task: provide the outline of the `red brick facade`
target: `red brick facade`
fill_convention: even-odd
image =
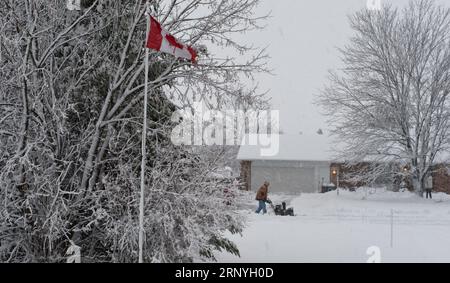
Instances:
[[[251,189],[251,172],[252,162],[250,161],[241,161],[241,182],[244,184],[242,189],[248,191],[252,190]]]
[[[343,164],[336,163],[331,165],[330,172],[330,179],[333,184],[337,185],[338,177],[339,179],[339,186],[343,188],[356,188],[368,185],[367,184],[361,183],[353,183],[345,181],[345,175],[351,173],[364,172],[370,164],[366,163],[362,163],[354,166],[348,167]],[[433,190],[436,192],[442,192],[450,194],[450,169],[449,165],[442,164],[436,165],[433,169]],[[396,190],[400,189],[400,185],[402,181],[401,177],[397,177],[391,180],[393,189]],[[409,180],[405,179],[404,182],[407,188],[412,191],[412,185]]]
[[[439,192],[443,192],[449,194],[450,194],[450,177],[449,173],[450,173],[447,165],[439,165],[435,167],[435,168],[433,176],[433,183],[434,191]]]
[[[356,182],[350,182],[345,180],[345,176],[349,174],[353,174],[366,171],[370,165],[369,163],[361,163],[350,167],[340,163],[333,163],[330,167],[330,179],[333,184],[337,186],[339,180],[339,187],[344,188],[356,188],[361,187],[367,185],[362,182],[354,183]]]

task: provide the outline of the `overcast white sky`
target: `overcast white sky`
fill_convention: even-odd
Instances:
[[[319,128],[326,129],[326,119],[319,113],[319,109],[312,104],[314,98],[327,81],[328,70],[339,66],[339,54],[336,47],[344,47],[352,33],[348,23],[348,15],[366,7],[367,0],[263,0],[257,13],[260,15],[272,11],[272,18],[268,21],[266,30],[247,33],[244,39],[257,46],[268,46],[268,52],[271,57],[268,65],[274,70],[275,76],[264,75],[258,76],[258,82],[263,90],[270,90],[269,94],[272,98],[273,108],[281,111],[282,129],[286,134],[296,134],[300,132],[307,134],[315,133]],[[401,6],[407,4],[408,0],[393,0],[388,2]]]

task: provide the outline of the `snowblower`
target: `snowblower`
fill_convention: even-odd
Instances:
[[[280,205],[274,205],[272,201],[268,200],[268,202],[271,206],[277,216],[295,216],[294,213],[294,209],[292,208],[287,208],[286,202],[284,202]]]

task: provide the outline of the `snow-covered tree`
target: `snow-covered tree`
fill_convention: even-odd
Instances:
[[[44,0],[22,1],[0,0],[0,200],[0,261],[29,262],[66,262],[66,251],[73,246],[80,247],[81,261],[137,262],[140,154],[144,81],[144,49],[146,25],[145,1],[81,0],[81,11],[66,9],[66,0],[48,1]],[[246,98],[249,103],[265,103],[254,89],[246,90],[240,78],[265,70],[264,53],[233,41],[233,34],[256,28],[263,18],[252,15],[259,0],[234,1],[150,1],[153,13],[169,31],[185,42],[202,50],[199,64],[194,66],[187,62],[154,52],[150,56],[148,120],[149,124],[145,226],[145,261],[183,262],[204,258],[212,259],[215,248],[238,254],[236,247],[222,236],[223,231],[240,232],[242,220],[224,200],[223,190],[226,185],[205,177],[218,166],[197,151],[188,147],[175,147],[170,143],[171,115],[179,107],[188,107],[194,98],[209,101],[212,106],[221,107]],[[244,59],[220,56],[200,46],[237,50]]]
[[[363,10],[350,17],[350,22],[354,32],[349,44],[341,50],[343,63],[343,68],[330,74],[331,83],[322,93],[320,101],[329,116],[336,137],[344,144],[342,154],[351,163],[366,161],[372,162],[373,168],[361,177],[372,181],[384,174],[394,174],[411,178],[414,189],[418,194],[423,194],[425,177],[431,172],[433,163],[441,160],[449,148],[450,43],[450,10],[432,1],[426,0],[413,0],[403,9],[387,6],[380,11]]]

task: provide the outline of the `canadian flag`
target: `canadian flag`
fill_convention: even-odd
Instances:
[[[170,54],[178,58],[182,58],[187,59],[194,63],[198,62],[197,61],[197,52],[191,46],[181,43],[172,35],[165,30],[158,21],[157,21],[150,15],[150,31],[148,35],[147,44],[147,48],[156,50],[165,53]]]

